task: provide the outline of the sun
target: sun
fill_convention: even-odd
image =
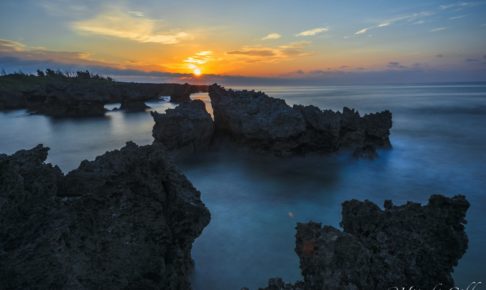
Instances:
[[[201,70],[199,68],[195,68],[193,71],[193,74],[196,76],[201,76],[202,74]]]

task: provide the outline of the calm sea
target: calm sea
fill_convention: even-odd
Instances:
[[[448,195],[465,194],[472,205],[467,216],[467,232],[470,240],[469,249],[456,268],[454,274],[458,286],[465,287],[472,281],[486,282],[486,142],[486,85],[452,85],[283,87],[258,87],[272,96],[283,98],[290,104],[313,104],[322,107],[340,111],[344,105],[365,113],[389,109],[393,112],[392,150],[379,152],[378,160],[354,160],[345,152],[328,156],[312,156],[283,159],[224,150],[201,155],[178,165],[202,194],[202,198],[213,215],[211,222],[194,244],[193,251],[196,267],[192,280],[194,289],[229,290],[246,286],[252,289],[265,285],[268,278],[279,276],[290,282],[300,279],[297,256],[294,252],[295,223],[312,220],[339,227],[341,202],[350,199],[368,199],[381,205],[385,199],[392,199],[396,205],[409,201],[426,202],[431,194],[440,193]],[[149,113],[136,113],[110,112],[103,118],[75,119],[53,119],[20,111],[0,113],[0,153],[11,153],[22,148],[30,148],[41,142],[51,148],[48,161],[58,165],[66,172],[77,167],[82,159],[90,159],[109,150],[121,147],[128,139],[140,144],[152,143],[151,133],[153,121]],[[161,113],[174,105],[161,101],[148,104]],[[194,97],[205,100],[210,107],[206,94],[199,94]]]

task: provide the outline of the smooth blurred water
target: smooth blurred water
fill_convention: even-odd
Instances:
[[[472,205],[468,213],[467,232],[470,240],[468,252],[461,260],[454,274],[458,286],[466,287],[469,282],[486,280],[486,228],[484,224],[486,201],[486,85],[438,85],[434,86],[337,86],[315,87],[273,87],[259,88],[272,96],[284,98],[288,104],[312,104],[336,110],[346,106],[355,108],[364,113],[389,109],[393,112],[392,150],[379,152],[380,156],[377,160],[353,160],[347,152],[326,156],[311,156],[283,159],[228,150],[221,150],[194,157],[178,165],[202,194],[202,198],[212,213],[211,222],[194,244],[193,251],[196,267],[193,277],[193,289],[239,289],[245,285],[253,289],[265,285],[268,278],[279,276],[290,282],[301,278],[295,252],[295,223],[312,220],[339,227],[341,202],[350,199],[368,199],[381,205],[385,199],[392,199],[396,205],[408,200],[426,202],[430,194],[439,193],[448,195],[465,194]],[[56,120],[41,116],[26,115],[22,110],[8,113],[0,113],[0,152],[11,153],[21,148],[30,148],[41,142],[51,147],[49,161],[59,165],[65,171],[75,168],[82,159],[92,159],[103,152],[120,147],[130,139],[141,145],[151,143],[152,117],[147,113],[135,113],[109,112],[105,118]],[[162,102],[151,104],[157,111],[163,111],[172,105]],[[203,93],[194,97],[209,101]]]

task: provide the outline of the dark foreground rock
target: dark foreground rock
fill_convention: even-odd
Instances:
[[[217,85],[213,85],[208,88],[214,112],[215,127],[218,134],[229,135],[237,142],[246,144],[253,148],[282,155],[313,152],[333,152],[343,147],[357,148],[367,146],[390,147],[389,135],[392,124],[392,116],[389,111],[361,116],[358,112],[344,107],[343,113],[326,110],[322,110],[314,106],[302,106],[298,105],[291,107],[286,104],[284,100],[270,97],[261,92],[227,90]]]
[[[388,289],[408,289],[412,286],[417,289],[451,289],[455,285],[451,273],[467,249],[468,241],[464,228],[466,211],[470,205],[463,195],[450,198],[439,195],[433,195],[426,206],[410,202],[401,206],[395,206],[389,201],[385,202],[385,210],[368,201],[361,202],[354,199],[343,203],[342,222],[343,231],[314,222],[297,224],[296,251],[300,259],[300,266],[304,281],[293,284],[286,284],[280,279],[271,279],[268,286],[263,290],[295,290],[299,289],[314,290],[326,289],[361,290]]]
[[[133,143],[128,143],[124,148],[107,153],[90,162],[84,160],[79,168],[64,176],[59,168],[45,163],[48,149],[39,145],[31,150],[22,150],[10,156],[0,154],[0,280],[2,289],[189,289],[188,276],[192,263],[190,253],[193,241],[208,223],[210,218],[208,210],[200,200],[200,194],[182,174],[166,161],[165,149],[160,145],[155,145],[139,147]]]
[[[162,143],[169,151],[181,153],[192,153],[204,150],[208,148],[212,139],[214,131],[214,125],[210,115],[206,110],[204,102],[199,100],[194,100],[190,102],[183,103],[174,109],[167,110],[163,115],[156,112],[151,112],[155,122],[152,134],[156,143]]]

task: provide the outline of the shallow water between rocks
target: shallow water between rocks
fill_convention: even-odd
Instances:
[[[239,289],[244,286],[254,289],[265,285],[269,277],[279,276],[290,282],[301,278],[296,254],[294,236],[296,223],[312,220],[339,227],[341,203],[349,199],[368,199],[380,205],[388,198],[398,205],[407,201],[426,202],[430,194],[441,193],[446,195],[465,194],[472,205],[468,212],[466,229],[470,240],[469,249],[456,268],[454,275],[458,286],[465,288],[471,281],[486,280],[486,227],[483,222],[486,217],[486,84],[444,84],[440,85],[284,87],[258,87],[271,96],[283,98],[290,104],[310,104],[339,111],[344,106],[358,109],[362,114],[387,109],[393,112],[392,150],[381,150],[377,160],[355,160],[346,152],[324,156],[311,155],[283,159],[224,148],[193,157],[178,164],[181,169],[202,194],[202,198],[212,215],[212,221],[193,245],[193,256],[196,266],[192,279],[193,289]],[[109,112],[104,118],[56,119],[38,115],[30,115],[20,110],[0,113],[0,153],[10,153],[42,143],[51,148],[48,161],[58,165],[65,172],[76,168],[83,159],[92,159],[108,150],[120,148],[129,139],[141,145],[151,143],[152,118],[148,112],[135,113]],[[161,101],[147,104],[161,113],[174,105]],[[202,99],[210,106],[207,94],[196,94],[192,97]]]

